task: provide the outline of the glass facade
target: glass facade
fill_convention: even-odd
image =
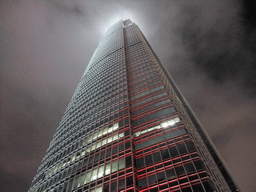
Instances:
[[[178,89],[169,75],[164,69],[137,25],[128,20],[118,22],[110,28],[96,50],[67,108],[33,181],[29,192],[68,192],[72,191],[81,192],[108,192],[125,191],[132,192],[137,191],[150,192],[157,191],[190,192],[238,191],[217,153],[214,147]]]

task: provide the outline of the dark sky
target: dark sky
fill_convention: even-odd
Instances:
[[[1,87],[1,127],[0,150],[0,192],[23,192],[27,191],[70,99],[94,51],[107,28],[120,19],[125,19],[129,18],[138,24],[162,62],[174,79],[200,120],[228,166],[242,192],[253,192],[256,188],[256,115],[256,63],[256,21],[254,1],[218,0],[173,1],[169,0],[149,1],[124,0],[120,1],[32,0],[0,0],[0,37]]]

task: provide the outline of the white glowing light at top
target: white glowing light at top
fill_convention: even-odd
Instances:
[[[102,30],[102,33],[105,34],[110,27],[116,23],[121,20],[125,20],[129,19],[133,22],[137,22],[136,21],[134,14],[130,11],[127,10],[123,8],[118,7],[120,8],[117,8],[117,10],[113,12],[109,15],[108,15],[104,21],[104,24],[103,22],[101,26]]]

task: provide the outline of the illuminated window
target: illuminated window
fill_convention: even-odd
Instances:
[[[172,132],[168,133],[164,135],[159,136],[155,138],[145,141],[136,145],[135,146],[135,150],[138,150],[149,146],[165,140],[168,139],[175,138],[173,137],[180,136],[186,134],[186,131],[183,129],[178,129],[180,130],[176,130]]]
[[[134,134],[135,137],[137,137],[146,133],[148,133],[155,130],[168,127],[169,126],[171,126],[175,124],[176,123],[180,122],[180,118],[178,117],[172,119],[171,120],[164,122],[157,126],[153,127],[140,131],[139,131],[135,133]]]

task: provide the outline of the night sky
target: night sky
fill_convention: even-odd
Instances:
[[[158,56],[177,84],[219,151],[229,168],[240,189],[245,192],[253,192],[256,188],[256,84],[256,1],[218,0],[197,0],[193,1],[177,0],[140,1],[130,0],[115,1],[107,0],[103,1],[69,0],[0,0],[0,19],[1,115],[0,161],[0,192],[24,192],[28,190],[48,146],[72,95],[93,53],[107,29],[118,20],[129,18],[139,26]]]

